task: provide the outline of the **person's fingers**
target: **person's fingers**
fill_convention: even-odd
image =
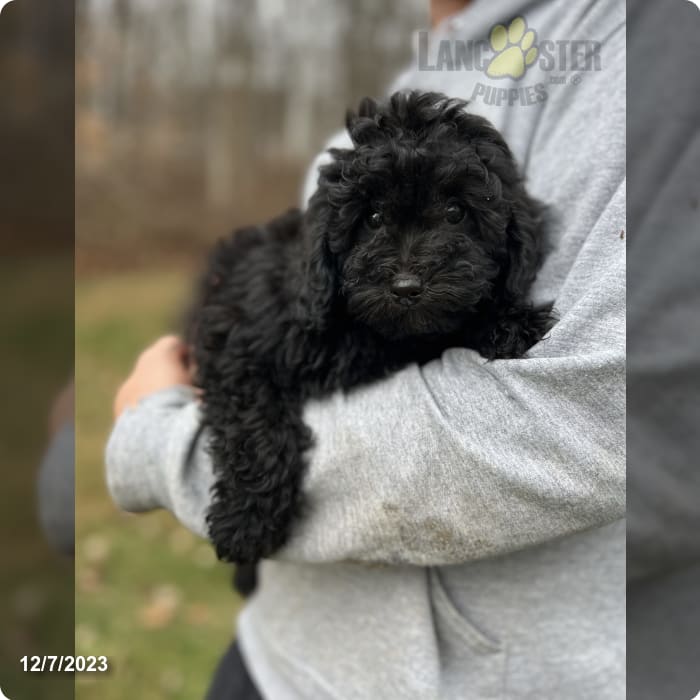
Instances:
[[[191,370],[188,364],[188,347],[178,336],[168,335],[157,339],[140,354],[131,373],[117,391],[113,407],[115,418],[119,416],[127,407],[137,404],[140,400],[148,395],[173,386],[192,384]]]
[[[169,357],[179,359],[183,357],[183,353],[186,354],[187,350],[185,343],[177,336],[173,335],[167,335],[158,339],[145,349],[141,354],[139,359],[147,359],[163,357]]]
[[[173,334],[164,336],[157,340],[154,346],[161,348],[165,351],[175,354],[177,354],[181,352],[184,347],[186,350],[186,345],[179,336]]]
[[[136,366],[147,366],[155,369],[166,368],[170,371],[180,371],[189,375],[188,364],[188,350],[186,345],[178,336],[167,336],[160,338],[144,350],[137,359]]]

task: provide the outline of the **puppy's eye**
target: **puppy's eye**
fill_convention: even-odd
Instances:
[[[367,222],[370,228],[375,229],[379,229],[383,225],[384,221],[382,213],[378,211],[372,211],[368,217]]]
[[[451,204],[446,207],[445,212],[445,218],[449,223],[454,224],[459,223],[464,217],[465,211],[460,205],[456,204]]]

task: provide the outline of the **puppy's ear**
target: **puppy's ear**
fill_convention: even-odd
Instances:
[[[378,105],[377,101],[369,97],[365,97],[360,101],[357,112],[356,112],[351,109],[346,110],[346,114],[345,123],[348,131],[351,131],[354,124],[360,119],[365,118],[374,119],[374,118],[378,112]]]
[[[504,284],[506,296],[513,301],[523,301],[526,297],[541,265],[544,249],[542,205],[527,194],[522,186],[518,184],[512,204],[510,217],[507,227],[507,269]]]
[[[485,119],[472,115],[466,115],[462,125],[484,169],[484,182],[489,193],[508,203],[510,209],[506,228],[507,242],[507,257],[504,278],[504,293],[510,301],[523,301],[527,295],[539,269],[544,254],[543,205],[528,195],[513,155],[499,132]]]
[[[360,102],[357,113],[351,110],[346,111],[346,127],[354,145],[358,146],[369,143],[381,136],[379,106],[375,100],[369,97],[366,97]]]
[[[329,247],[330,207],[323,192],[319,190],[310,200],[308,214],[305,218],[304,230],[306,258],[304,262],[301,300],[305,319],[311,327],[321,331],[331,321],[338,292],[338,277],[334,258]]]
[[[358,116],[363,117],[374,118],[378,111],[378,102],[370,97],[366,97],[361,100],[358,109]]]

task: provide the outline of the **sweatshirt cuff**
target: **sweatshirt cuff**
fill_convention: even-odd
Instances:
[[[162,508],[174,510],[169,485],[173,478],[171,471],[184,463],[200,432],[199,409],[194,389],[183,384],[159,391],[144,398],[137,405],[127,408],[116,421],[106,447],[105,459],[107,487],[114,502],[122,509],[129,512],[141,512]]]

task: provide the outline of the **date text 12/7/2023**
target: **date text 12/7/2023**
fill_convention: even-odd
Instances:
[[[20,659],[23,671],[31,673],[61,672],[72,673],[76,672],[103,673],[109,671],[109,662],[106,656],[82,656],[60,655],[45,655],[41,656],[25,656]]]

